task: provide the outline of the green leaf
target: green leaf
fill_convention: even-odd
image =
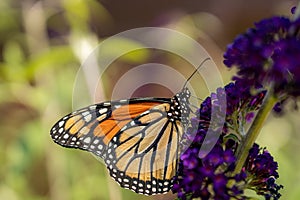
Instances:
[[[37,71],[49,68],[54,68],[65,65],[68,65],[73,62],[73,63],[77,62],[77,60],[71,48],[66,46],[57,46],[59,47],[54,47],[49,50],[50,51],[42,52],[41,54],[37,55],[28,62],[26,74],[27,78],[30,79],[37,73]]]
[[[24,67],[25,60],[25,56],[21,48],[20,44],[17,44],[19,43],[12,41],[10,41],[5,44],[4,48],[3,55],[4,62],[2,72],[4,77],[9,80],[11,81],[15,81],[24,80],[24,76],[25,66]]]

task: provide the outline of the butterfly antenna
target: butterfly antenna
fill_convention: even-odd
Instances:
[[[183,86],[184,89],[185,87],[186,86],[188,82],[192,77],[198,70],[206,61],[211,60],[210,58],[207,58],[203,60],[197,68],[189,77],[186,81],[184,85]]]

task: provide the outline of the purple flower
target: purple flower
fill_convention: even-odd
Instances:
[[[243,85],[239,81],[226,85],[224,89],[219,89],[209,97],[204,100],[198,111],[198,117],[193,118],[191,125],[183,136],[187,144],[191,144],[181,156],[177,175],[174,179],[174,185],[172,191],[177,194],[179,199],[191,199],[195,198],[208,199],[246,199],[244,192],[245,189],[254,189],[259,195],[263,195],[268,199],[269,197],[275,199],[280,197],[279,190],[282,188],[275,183],[275,179],[278,178],[277,165],[272,156],[264,149],[262,150],[255,144],[249,153],[248,158],[242,171],[237,174],[233,174],[236,160],[235,153],[237,149],[239,141],[240,133],[235,126],[238,125],[244,125],[249,122],[248,117],[257,110],[262,102],[266,91],[261,91],[255,95],[251,94],[250,88]],[[225,125],[221,132],[221,136],[215,140],[216,142],[211,150],[206,156],[201,159],[199,153],[205,139],[208,130],[213,120],[217,120],[223,115],[217,113],[226,107]],[[212,106],[219,108],[213,117],[211,114]],[[222,106],[224,97],[226,97],[226,104]]]
[[[267,199],[271,199],[271,197],[274,199],[279,199],[280,195],[279,190],[284,187],[275,183],[275,179],[279,177],[278,172],[277,173],[278,166],[271,155],[270,154],[266,149],[261,149],[256,143],[252,148],[249,153],[248,158],[245,164],[244,170],[248,172],[248,179],[251,181],[248,181],[248,185],[257,188],[257,193],[260,194],[264,195]]]
[[[195,126],[197,125],[203,129],[207,131],[211,124],[211,121],[223,121],[224,115],[221,114],[225,110],[225,124],[223,128],[225,133],[229,131],[230,128],[238,137],[244,133],[238,132],[241,129],[239,128],[250,122],[253,117],[255,111],[259,109],[262,102],[265,96],[266,91],[261,89],[259,85],[256,86],[257,90],[262,90],[253,95],[249,86],[243,85],[243,82],[238,80],[234,83],[230,83],[222,90],[218,89],[217,94],[214,93],[211,95],[218,99],[224,99],[223,95],[225,95],[225,99],[223,107],[218,110],[220,110],[220,114],[214,113],[214,116],[211,116],[212,110],[212,106],[221,101],[214,101],[212,104],[212,97],[206,98],[201,105],[199,110],[197,112],[198,118],[192,118],[192,125]],[[223,124],[213,123],[218,125],[218,127],[213,128],[216,129],[223,126]],[[202,140],[204,137],[202,135]]]
[[[235,66],[238,70],[237,75],[232,79],[236,80],[240,80],[242,85],[250,85],[254,86],[261,85],[265,88],[274,87],[274,95],[280,98],[279,100],[283,100],[289,96],[296,97],[300,95],[300,33],[300,19],[293,21],[285,17],[275,17],[263,20],[255,24],[255,28],[248,29],[245,33],[237,37],[234,42],[227,47],[227,50],[224,55],[224,64],[230,68]]]

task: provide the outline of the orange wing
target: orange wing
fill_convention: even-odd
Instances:
[[[94,132],[94,135],[100,137],[104,137],[103,140],[106,145],[107,145],[110,140],[127,124],[142,113],[159,104],[156,102],[146,102],[148,103],[140,104],[136,104],[124,105],[114,110],[109,118],[104,121],[97,126]]]
[[[112,138],[127,124],[139,115],[157,105],[167,102],[170,99],[160,98],[158,99],[146,98],[144,99],[134,99],[111,102],[106,102],[99,104],[92,105],[69,114],[58,121],[52,128],[50,134],[53,140],[61,146],[72,148],[77,148],[91,152],[103,158],[103,153],[107,147],[107,145]]]

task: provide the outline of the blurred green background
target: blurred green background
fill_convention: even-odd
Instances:
[[[49,135],[50,128],[57,120],[74,109],[72,105],[73,88],[77,72],[86,54],[78,44],[83,41],[93,47],[108,37],[122,31],[138,27],[153,26],[172,28],[188,35],[205,47],[218,66],[226,83],[230,80],[231,73],[222,64],[222,56],[227,44],[231,42],[236,35],[243,32],[256,21],[274,14],[290,15],[290,9],[297,1],[276,0],[232,1],[199,1],[195,0],[153,1],[130,0],[126,1],[66,0],[46,0],[42,1],[32,0],[1,0],[0,5],[0,143],[0,199],[11,200],[25,199],[36,200],[96,199],[101,200],[111,199],[116,200],[139,199],[173,199],[172,194],[146,197],[120,188],[108,177],[105,166],[88,153],[76,150],[63,148],[53,143]],[[300,199],[300,161],[298,153],[300,149],[300,136],[299,112],[289,112],[281,118],[271,116],[258,140],[261,145],[267,147],[278,162],[280,175],[279,183],[285,186],[282,199]],[[145,51],[141,50],[120,57],[106,70],[101,80],[103,96],[110,97],[114,85],[120,76],[133,67],[144,63],[159,62],[175,68],[188,77],[192,70],[185,61],[172,54],[161,51]],[[172,96],[169,90],[153,85],[137,91],[135,96]],[[133,45],[125,41],[120,41],[119,45]],[[204,83],[198,82],[200,90]]]

